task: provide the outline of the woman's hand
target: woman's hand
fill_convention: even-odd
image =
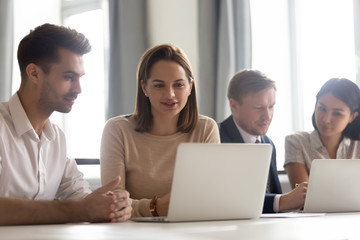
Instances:
[[[170,192],[157,199],[156,205],[156,209],[159,216],[167,216],[168,212],[170,196]]]

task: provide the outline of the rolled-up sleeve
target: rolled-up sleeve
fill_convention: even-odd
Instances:
[[[56,195],[56,199],[61,200],[77,200],[81,199],[85,197],[89,194],[91,193],[88,182],[83,178],[83,173],[78,170],[75,159],[66,158],[66,165],[62,179],[58,190]]]

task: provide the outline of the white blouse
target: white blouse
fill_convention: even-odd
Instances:
[[[308,171],[310,171],[312,161],[315,159],[329,159],[330,157],[326,149],[323,145],[320,139],[319,133],[316,131],[311,132],[298,132],[291,135],[286,136],[285,141],[285,161],[284,166],[290,163],[302,163],[306,165]],[[360,159],[360,141],[356,140],[352,140],[348,138],[344,138],[339,145],[336,156],[337,159]]]

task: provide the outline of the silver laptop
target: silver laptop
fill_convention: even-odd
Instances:
[[[360,182],[360,159],[315,159],[312,163],[309,179],[308,188],[304,208],[304,212],[349,212],[360,211],[360,190],[359,186]]]
[[[270,163],[272,148],[270,144],[231,144],[191,143],[181,143],[178,147],[177,152],[169,206],[167,217],[155,217],[133,218],[134,221],[166,221],[170,222],[193,221],[243,219],[257,218],[261,215],[263,206]]]

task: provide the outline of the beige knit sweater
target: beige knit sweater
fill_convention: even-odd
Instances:
[[[149,209],[150,200],[155,196],[162,196],[170,191],[172,181],[176,152],[178,144],[184,142],[197,142],[220,143],[220,139],[217,125],[215,121],[208,117],[200,115],[198,123],[195,129],[190,133],[185,133],[179,132],[169,136],[157,136],[146,133],[135,132],[135,122],[131,114],[127,116],[120,116],[110,119],[106,124],[103,133],[101,145],[101,155],[100,159],[101,167],[101,175],[102,185],[106,184],[119,175],[121,176],[121,182],[118,189],[126,189],[133,200],[133,208],[132,217],[151,216]]]

